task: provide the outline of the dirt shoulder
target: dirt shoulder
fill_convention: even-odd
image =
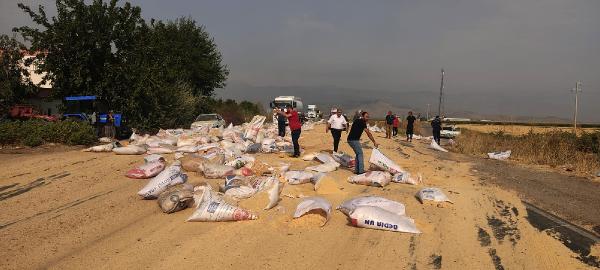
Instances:
[[[586,178],[546,171],[537,170],[520,166],[507,162],[495,160],[470,157],[464,157],[474,163],[473,169],[477,171],[483,183],[491,183],[517,192],[522,200],[531,203],[564,219],[590,230],[594,230],[596,234],[600,236],[600,182],[592,181]]]

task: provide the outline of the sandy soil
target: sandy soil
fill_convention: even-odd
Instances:
[[[521,135],[526,134],[532,131],[535,133],[545,133],[555,131],[563,131],[572,132],[573,128],[571,127],[564,127],[542,126],[530,126],[508,125],[490,125],[468,124],[460,124],[456,126],[458,127],[475,131],[487,133],[496,132],[503,132],[507,134],[516,135]],[[600,130],[600,129],[596,128],[579,128],[578,131],[593,132]]]
[[[415,219],[422,234],[398,233],[352,227],[341,212],[335,211],[327,224],[321,228],[322,217],[314,214],[294,220],[290,217],[301,199],[283,196],[279,206],[264,212],[262,202],[250,201],[240,203],[258,214],[260,219],[252,221],[213,223],[184,222],[194,210],[188,209],[169,215],[161,212],[155,201],[142,200],[135,194],[147,181],[129,179],[123,176],[126,170],[143,161],[142,157],[72,151],[30,155],[1,156],[3,169],[0,173],[0,233],[0,269],[58,268],[63,269],[98,268],[107,269],[153,268],[252,269],[511,269],[585,269],[589,267],[576,259],[576,255],[552,237],[533,228],[525,219],[526,211],[516,194],[491,185],[482,185],[479,176],[472,171],[473,164],[459,159],[452,153],[445,154],[443,159],[419,141],[406,146],[377,134],[383,152],[409,171],[422,174],[425,182],[422,186],[395,184],[380,188],[348,184],[346,180],[352,173],[346,169],[329,173],[328,182],[315,192],[311,183],[298,186],[285,185],[283,195],[324,196],[335,207],[344,200],[357,195],[376,194],[405,203],[408,216]],[[301,143],[307,152],[331,150],[331,137],[318,125],[316,130],[303,132]],[[423,205],[413,195],[424,186],[441,187],[455,204]],[[317,162],[308,162],[278,154],[260,154],[257,159],[273,165],[279,162],[292,162],[292,169],[300,169]],[[214,185],[223,180],[206,180],[191,172],[190,183],[206,181]],[[347,144],[341,142],[341,151],[352,152]],[[367,159],[371,151],[365,148]]]

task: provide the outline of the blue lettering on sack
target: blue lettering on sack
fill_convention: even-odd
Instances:
[[[220,204],[219,202],[211,202],[208,207],[207,210],[207,212],[212,213],[214,213]]]

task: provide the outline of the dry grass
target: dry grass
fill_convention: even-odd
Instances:
[[[486,156],[490,152],[512,150],[511,159],[530,164],[549,165],[553,167],[564,166],[572,169],[579,174],[584,175],[595,174],[600,168],[600,132],[588,133],[584,132],[578,136],[574,136],[571,132],[557,131],[550,131],[543,133],[537,133],[531,132],[520,135],[512,135],[501,132],[486,133],[463,129],[462,134],[454,140],[458,143],[453,149],[459,152],[473,155]]]
[[[513,125],[502,125],[480,124],[461,124],[457,126],[464,130],[464,129],[486,133],[495,133],[502,132],[506,134],[515,135],[524,135],[532,132],[535,133],[567,132],[572,132],[572,127],[541,126],[535,126]],[[600,131],[600,129],[596,128],[579,128],[579,131],[588,132],[596,132]]]

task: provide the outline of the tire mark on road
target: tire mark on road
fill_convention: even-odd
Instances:
[[[56,174],[46,177],[42,177],[35,180],[25,185],[21,186],[15,185],[11,185],[4,187],[0,190],[4,190],[9,189],[8,191],[0,193],[0,201],[2,201],[23,194],[32,190],[33,189],[43,186],[48,185],[51,181],[63,178],[71,174],[68,172],[63,172]],[[11,190],[13,187],[17,187]]]
[[[39,216],[50,213],[59,213],[63,211],[89,201],[106,195],[112,193],[112,190],[106,192],[100,193],[87,197],[73,201],[55,208],[40,212],[28,217],[9,222],[8,223],[0,224],[0,230],[20,222],[26,221]]]

